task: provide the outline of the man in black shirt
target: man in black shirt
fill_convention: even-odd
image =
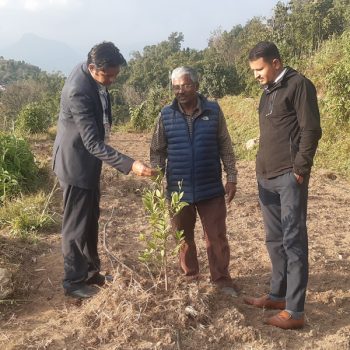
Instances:
[[[246,297],[245,303],[258,307],[284,310],[267,319],[265,323],[285,329],[300,328],[304,326],[304,309],[306,290],[308,279],[308,242],[306,222],[307,210],[308,184],[313,160],[321,134],[320,119],[316,91],[312,82],[290,67],[284,67],[277,46],[270,42],[260,42],[249,53],[249,63],[255,77],[264,89],[260,100],[259,111],[260,141],[256,162],[256,169],[260,201],[266,234],[266,243],[272,266],[270,293],[259,298]]]

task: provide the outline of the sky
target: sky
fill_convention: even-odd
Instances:
[[[59,41],[67,44],[78,52],[86,54],[94,44],[106,40],[114,42],[126,58],[130,59],[130,53],[134,51],[142,51],[145,46],[156,44],[167,39],[172,32],[182,32],[184,36],[184,41],[182,46],[200,50],[205,48],[212,33],[217,30],[231,30],[235,25],[244,24],[255,16],[270,17],[278,0],[180,0],[174,1],[162,0],[18,0],[0,0],[0,48],[18,41],[24,33],[32,33],[44,38]]]

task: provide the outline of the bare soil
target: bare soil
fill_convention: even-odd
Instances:
[[[237,195],[228,209],[227,227],[231,251],[230,270],[236,284],[241,288],[238,298],[221,294],[210,283],[204,240],[199,221],[196,230],[202,278],[198,280],[187,280],[181,276],[176,257],[171,258],[169,269],[169,290],[165,292],[163,281],[137,258],[144,246],[137,236],[149,229],[141,199],[142,190],[150,185],[150,180],[131,175],[125,176],[108,167],[103,168],[100,232],[100,250],[104,271],[114,274],[114,282],[101,289],[100,293],[90,300],[78,301],[64,296],[61,284],[63,265],[60,247],[59,225],[51,233],[44,233],[35,245],[13,239],[5,230],[0,235],[1,262],[15,273],[16,292],[10,299],[0,304],[0,349],[47,349],[51,350],[100,349],[162,349],[166,350],[205,349],[217,350],[244,349],[350,349],[350,183],[327,170],[315,170],[312,175],[310,186],[308,222],[310,255],[310,276],[306,307],[306,325],[304,329],[286,331],[263,324],[263,319],[274,312],[246,306],[242,301],[245,295],[259,296],[269,291],[270,264],[264,242],[264,232],[258,201],[253,161],[238,163],[239,182]],[[112,143],[118,150],[148,163],[149,135],[118,132],[113,136]],[[36,150],[45,159],[50,159],[50,142],[45,145],[36,145]],[[56,200],[60,204],[61,193],[57,191]],[[195,310],[195,314],[189,315],[187,310]],[[56,210],[61,213],[58,203]]]

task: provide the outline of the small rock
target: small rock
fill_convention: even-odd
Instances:
[[[188,316],[190,316],[194,318],[198,315],[198,311],[197,311],[191,306],[186,306],[185,309],[185,314]]]
[[[327,173],[326,176],[328,179],[333,180],[333,181],[337,179],[337,175],[331,172],[329,173]]]
[[[238,297],[238,295],[236,291],[233,287],[229,287],[227,286],[220,289],[220,290],[223,294],[232,296],[233,297]]]
[[[246,146],[245,144],[247,150],[252,150],[259,142],[259,137],[251,139],[246,142]]]
[[[9,296],[13,293],[14,289],[12,279],[12,273],[8,270],[4,268],[0,268],[0,300],[7,298]]]

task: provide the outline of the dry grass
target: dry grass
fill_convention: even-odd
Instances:
[[[349,219],[350,185],[335,172],[315,170],[310,183],[309,218],[310,259],[310,278],[306,307],[307,326],[299,331],[285,331],[262,324],[263,317],[271,315],[271,311],[256,309],[243,304],[242,297],[246,295],[259,295],[268,291],[270,264],[264,243],[264,236],[260,210],[258,206],[253,162],[239,162],[238,168],[240,172],[238,192],[228,211],[227,225],[231,252],[230,270],[235,281],[242,289],[239,297],[235,298],[219,293],[209,281],[208,265],[201,227],[197,223],[196,236],[202,278],[196,281],[184,279],[179,272],[177,259],[173,258],[169,263],[169,291],[165,292],[162,279],[139,261],[138,256],[144,247],[137,238],[140,232],[148,229],[147,220],[141,202],[141,190],[148,185],[148,181],[136,177],[119,175],[111,169],[105,167],[103,175],[100,250],[104,270],[114,275],[114,282],[101,289],[100,293],[90,300],[80,302],[63,296],[61,283],[63,264],[60,248],[60,232],[45,237],[45,244],[34,247],[23,246],[21,242],[0,238],[1,250],[11,258],[0,255],[1,264],[6,260],[8,268],[15,267],[18,272],[16,279],[24,278],[27,284],[26,293],[14,294],[13,299],[21,298],[26,301],[15,305],[0,305],[0,348],[7,350],[45,349],[50,350],[101,350],[147,350],[230,350],[234,349],[281,350],[287,349],[298,350],[350,350],[350,344],[350,223]],[[147,161],[149,135],[137,135],[120,133],[113,139],[121,151]]]

